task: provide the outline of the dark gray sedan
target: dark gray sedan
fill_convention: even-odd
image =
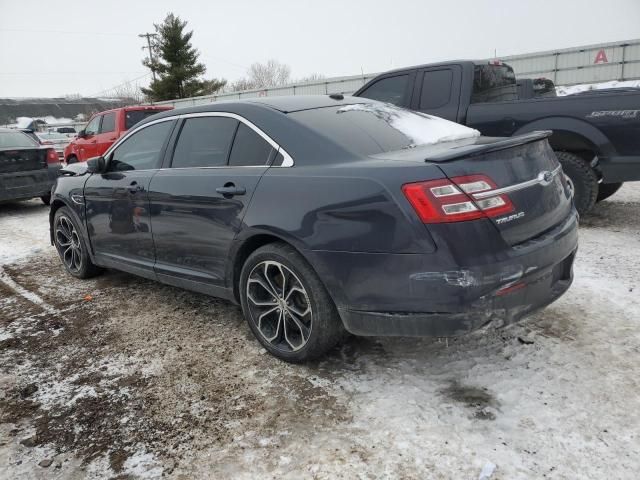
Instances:
[[[268,98],[219,103],[161,113],[143,121],[99,158],[65,168],[54,192],[50,216],[52,240],[67,271],[78,278],[87,278],[106,266],[239,303],[253,333],[268,351],[286,361],[302,361],[322,355],[348,332],[358,335],[450,336],[462,334],[492,322],[498,325],[513,322],[555,300],[569,288],[577,242],[577,218],[570,187],[543,131],[509,139],[480,137],[477,131],[442,119],[370,100],[333,95]]]
[[[34,140],[20,131],[9,129],[0,129],[0,201],[19,200],[40,197],[45,204],[49,205],[51,189],[58,175],[61,165],[55,149],[42,146]]]

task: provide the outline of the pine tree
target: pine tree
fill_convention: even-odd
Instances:
[[[169,100],[211,94],[219,90],[226,84],[226,80],[222,79],[205,80],[200,78],[206,71],[204,64],[198,62],[199,53],[190,43],[194,31],[184,32],[187,22],[172,14],[167,15],[162,24],[153,24],[158,35],[152,47],[155,53],[154,61],[144,60],[143,64],[152,70],[156,75],[156,79],[150,83],[149,88],[142,88],[142,92],[152,101]]]

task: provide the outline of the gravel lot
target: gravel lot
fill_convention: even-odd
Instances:
[[[271,358],[252,337],[237,306],[116,272],[83,282],[66,275],[48,241],[47,209],[36,200],[0,205],[0,478],[8,478],[290,478],[433,478],[478,479],[483,471],[491,479],[546,478],[638,478],[640,464],[640,184],[630,184],[582,220],[575,283],[565,296],[542,312],[508,329],[483,331],[456,340],[366,338],[352,339],[321,362],[303,366],[288,365]]]

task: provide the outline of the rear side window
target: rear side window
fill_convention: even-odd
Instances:
[[[160,154],[174,121],[166,121],[143,128],[132,135],[127,139],[113,151],[109,165],[109,171],[147,170],[156,168],[158,164]]]
[[[237,120],[226,117],[201,117],[199,118],[189,118],[185,120],[175,147],[171,167],[176,168],[209,167],[226,166],[234,133],[238,124]]]
[[[404,102],[405,93],[407,88],[408,74],[406,74],[382,79],[376,82],[359,95],[361,97],[367,98],[384,102],[391,103],[395,105],[402,106]]]
[[[26,135],[20,132],[0,132],[0,148],[32,148],[37,146],[38,144],[33,140]]]
[[[112,113],[107,113],[103,115],[102,123],[100,129],[100,133],[106,133],[115,131],[115,112],[110,112]]]
[[[157,110],[129,110],[125,112],[125,130],[128,130],[141,121],[147,118],[161,112]]]
[[[272,150],[272,146],[268,143],[259,135],[249,127],[242,123],[240,123],[235,137],[229,160],[229,166],[257,166],[266,165]]]
[[[439,108],[449,103],[451,95],[451,91],[453,78],[453,74],[451,69],[446,69],[442,70],[425,71],[423,77],[422,88],[420,96],[420,110],[426,110]]]
[[[487,65],[475,65],[474,70],[474,75],[473,90],[471,99],[471,103],[482,103],[518,100],[518,94],[516,80],[513,69],[507,65]]]

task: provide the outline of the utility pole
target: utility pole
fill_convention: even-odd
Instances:
[[[153,50],[151,42],[151,37],[155,37],[158,35],[154,33],[143,33],[145,34],[141,34],[137,35],[141,38],[145,38],[146,36],[148,46],[146,47],[143,46],[142,49],[148,49],[149,55],[150,65],[154,65]],[[156,81],[156,77],[155,70],[151,67],[153,79],[154,83]]]

